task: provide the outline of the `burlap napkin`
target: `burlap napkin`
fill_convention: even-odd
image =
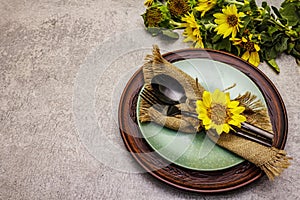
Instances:
[[[209,133],[210,138],[219,145],[253,163],[262,169],[271,180],[280,175],[282,171],[290,165],[290,158],[286,156],[286,152],[273,147],[268,147],[232,134],[222,134],[219,136],[213,135]],[[146,58],[146,62],[143,67],[145,86],[148,90],[152,90],[150,83],[152,78],[156,75],[165,74],[177,79],[182,85],[185,90],[187,99],[185,103],[182,103],[177,106],[183,111],[195,112],[195,100],[202,100],[202,94],[205,89],[194,79],[170,63],[161,56],[158,46],[153,46],[153,55],[148,55]],[[202,128],[202,124],[200,120],[183,115],[167,116],[158,111],[151,105],[142,99],[141,102],[139,112],[140,110],[139,120],[142,122],[148,122],[152,121],[158,124],[174,130],[178,130],[182,132],[191,133],[199,132]],[[270,132],[272,132],[272,125],[267,110],[261,102],[253,95],[249,91],[235,99],[239,101],[241,105],[246,108],[243,114],[247,117],[247,122]]]

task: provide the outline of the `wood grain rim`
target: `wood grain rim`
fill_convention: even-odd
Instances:
[[[154,152],[143,137],[137,123],[136,110],[138,95],[144,83],[141,67],[131,78],[128,82],[121,96],[119,107],[118,116],[120,132],[125,145],[128,150],[136,161],[151,175],[164,182],[175,187],[189,191],[205,193],[213,193],[233,190],[249,184],[262,177],[263,173],[258,167],[247,161],[233,167],[226,169],[212,172],[192,170],[171,164],[166,167],[156,170],[155,166],[169,162],[156,153],[148,154],[140,154],[145,153]],[[219,51],[207,49],[183,49],[164,54],[163,57],[171,63],[181,60],[199,58],[210,59],[228,64],[244,73],[257,85],[264,97],[268,106],[269,113],[273,127],[274,137],[273,146],[283,150],[286,142],[288,129],[288,121],[285,106],[279,93],[273,83],[258,69],[247,62],[233,55]]]

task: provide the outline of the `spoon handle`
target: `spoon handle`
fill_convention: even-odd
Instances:
[[[243,122],[242,124],[241,122],[241,128],[246,130],[247,131],[255,133],[264,137],[270,140],[272,140],[274,136],[273,135],[273,134],[269,132],[255,126],[251,124]]]
[[[241,131],[237,131],[232,134],[234,134],[245,138],[261,144],[266,146],[270,147],[272,146],[271,142],[264,139],[260,137],[255,136],[251,134],[246,134],[245,132]]]

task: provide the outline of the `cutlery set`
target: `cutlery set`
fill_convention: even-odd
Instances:
[[[144,88],[140,94],[142,99],[143,99],[155,109],[167,116],[184,115],[189,117],[198,118],[198,116],[196,113],[185,111],[180,110],[177,105],[186,101],[185,91],[181,84],[174,78],[170,76],[164,74],[160,74],[153,77],[151,81],[152,90]],[[269,147],[272,146],[273,134],[266,131],[248,123],[242,122],[240,128],[236,127],[236,131],[232,131],[233,134],[240,136],[259,143]]]

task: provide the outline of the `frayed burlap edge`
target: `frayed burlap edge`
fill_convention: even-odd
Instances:
[[[254,125],[267,131],[272,132],[272,126],[269,115],[268,116],[268,111],[264,104],[263,104],[261,100],[258,99],[256,95],[251,94],[251,92],[246,92],[246,93],[235,98],[236,101],[239,101],[241,106],[245,107],[245,111],[243,113],[247,118],[247,122],[250,124],[254,124]]]
[[[266,174],[270,180],[274,180],[275,177],[280,175],[283,171],[291,165],[290,160],[292,160],[292,158],[287,156],[287,154],[285,150],[280,150],[274,147],[271,148],[274,153],[274,154],[271,159],[264,163],[260,165],[258,165]]]

